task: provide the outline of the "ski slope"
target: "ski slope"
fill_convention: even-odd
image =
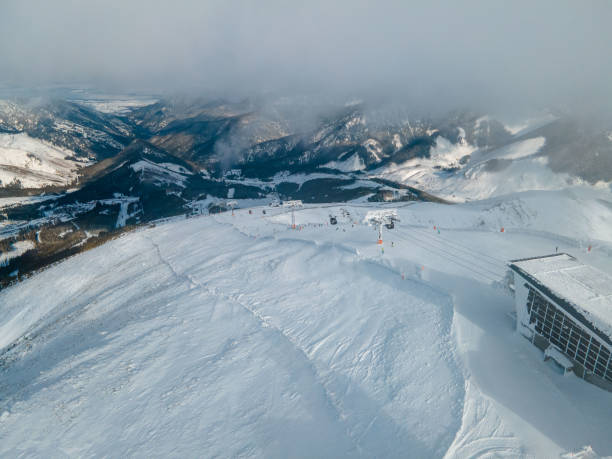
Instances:
[[[218,215],[174,219],[130,234],[67,260],[0,293],[0,456],[115,456],[395,457],[551,457],[581,451],[612,455],[612,395],[544,363],[542,354],[513,330],[513,300],[500,285],[508,259],[551,252],[557,247],[611,273],[612,236],[604,234],[612,208],[598,202],[604,197],[577,193],[519,194],[508,199],[452,206],[420,203],[396,206],[401,222],[383,235],[383,247],[376,244],[376,230],[360,222],[373,205],[309,205],[294,213],[299,229],[290,230],[291,215],[288,209],[256,207]],[[588,222],[572,233],[554,206]],[[581,244],[593,234],[600,236],[588,256]],[[338,217],[338,225],[328,225],[330,213]],[[579,199],[596,207],[569,205]],[[599,218],[586,215],[595,208]]]

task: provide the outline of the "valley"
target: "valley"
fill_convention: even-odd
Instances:
[[[282,99],[260,106],[250,101],[236,102],[181,98],[159,99],[149,96],[116,96],[76,91],[33,102],[23,96],[0,102],[0,234],[4,252],[17,243],[34,247],[18,256],[14,251],[7,266],[0,267],[0,285],[5,285],[44,266],[138,225],[182,214],[217,212],[227,209],[227,200],[237,200],[242,207],[279,200],[299,199],[306,203],[329,202],[387,202],[420,201],[453,203],[486,199],[527,190],[555,190],[570,186],[609,189],[612,177],[601,176],[612,146],[604,131],[594,130],[587,140],[583,124],[569,124],[569,118],[544,114],[526,121],[519,130],[488,117],[463,113],[435,119],[401,119],[396,112],[391,119],[383,109],[364,105],[330,106],[308,125]],[[573,131],[572,143],[583,139],[596,154],[581,161],[581,171],[563,165],[568,143]]]

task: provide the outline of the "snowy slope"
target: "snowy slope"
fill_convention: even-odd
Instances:
[[[18,180],[23,188],[37,188],[49,185],[68,185],[77,178],[77,170],[89,163],[84,159],[76,159],[73,152],[61,148],[31,137],[26,134],[0,134],[0,187],[4,187]]]
[[[9,251],[0,252],[0,266],[7,266],[11,259],[17,257],[34,248],[35,244],[31,241],[19,241],[12,243]]]
[[[30,452],[101,454],[114,442],[114,454],[165,455],[238,455],[283,456],[308,452],[317,457],[392,455],[402,450],[441,456],[452,440],[460,416],[463,385],[453,357],[450,333],[452,311],[448,298],[425,286],[386,285],[385,270],[354,261],[354,254],[340,247],[314,245],[296,241],[254,240],[204,219],[143,231],[110,244],[111,256],[101,256],[106,247],[67,261],[61,270],[49,270],[25,284],[22,291],[2,293],[2,343],[4,347],[27,330],[33,347],[20,345],[6,356],[2,390],[4,416],[0,452],[10,455],[18,454],[23,445],[23,435],[29,435]],[[417,369],[437,382],[424,389],[414,374]],[[200,234],[221,230],[222,239],[202,239]],[[352,283],[364,286],[364,291],[346,291],[341,286]],[[53,301],[45,300],[50,285],[58,292]],[[328,298],[313,301],[321,291],[328,292]],[[219,271],[218,265],[235,266],[235,270]]]
[[[499,231],[503,227],[506,231],[545,235],[552,241],[557,241],[557,245],[564,247],[568,244],[574,244],[585,249],[589,245],[596,245],[601,241],[602,246],[612,243],[612,194],[602,190],[594,190],[588,187],[578,187],[559,191],[534,191],[510,194],[506,196],[459,205],[447,206],[442,213],[439,206],[427,203],[411,208],[416,210],[410,214],[410,224],[429,227],[435,225],[449,229]]]
[[[192,173],[188,171],[181,166],[168,163],[162,163],[158,164],[148,160],[143,159],[129,166],[132,170],[150,178],[156,183],[162,185],[170,185],[174,184],[185,188],[186,175],[192,175]]]
[[[350,157],[340,161],[332,161],[325,164],[321,167],[334,169],[338,170],[342,172],[349,172],[361,170],[365,169],[365,164],[357,154],[350,155]]]
[[[551,113],[542,113],[540,114],[523,120],[507,123],[505,125],[506,130],[518,137],[526,134],[541,127],[551,123],[559,118]]]
[[[91,99],[75,100],[76,102],[92,108],[103,113],[110,114],[124,115],[129,113],[131,110],[151,105],[157,102],[157,99],[147,98],[136,98],[109,96]]]
[[[16,206],[24,204],[28,204],[38,202],[43,202],[50,199],[57,199],[58,195],[47,195],[43,194],[41,195],[28,196],[24,196],[4,197],[0,198],[0,209],[7,208],[7,207]]]
[[[555,173],[548,166],[548,158],[536,155],[546,142],[545,137],[536,137],[511,143],[503,147],[488,151],[481,151],[468,144],[454,144],[439,136],[431,150],[431,158],[415,158],[400,164],[391,164],[374,171],[374,175],[418,187],[438,196],[452,201],[481,200],[518,192],[536,190],[561,190],[570,186],[584,186],[585,182],[581,179],[564,173]]]
[[[495,285],[505,276],[505,260],[549,252],[563,240],[563,249],[611,273],[611,238],[603,238],[588,257],[579,242],[606,222],[588,217],[591,206],[564,207],[574,219],[584,218],[592,228],[540,230],[545,208],[558,199],[562,207],[577,196],[535,193],[533,197],[516,195],[529,219],[512,216],[513,205],[502,202],[516,227],[503,233],[479,222],[490,217],[493,203],[460,205],[414,204],[397,208],[402,223],[383,234],[384,254],[376,243],[376,231],[360,222],[373,205],[307,206],[294,214],[300,230],[287,229],[292,217],[287,209],[258,208],[196,218],[175,220],[133,233],[66,261],[0,293],[0,455],[84,456],[95,455],[123,456],[394,457],[557,456],[591,446],[597,454],[612,455],[612,395],[543,363],[541,353],[514,331],[512,320],[513,300]],[[338,226],[327,225],[329,214],[338,215]],[[443,225],[440,234],[433,230],[432,224]]]
[[[482,155],[482,160],[487,161],[493,159],[519,159],[531,156],[535,154],[545,145],[546,139],[541,136],[515,142],[495,150],[492,152],[487,152]]]

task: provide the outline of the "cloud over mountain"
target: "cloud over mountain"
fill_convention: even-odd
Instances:
[[[178,91],[193,90],[235,95],[274,92],[293,93],[324,93],[348,96],[355,94],[409,102],[431,108],[465,106],[492,110],[534,105],[562,104],[579,107],[604,107],[611,96],[612,61],[608,59],[612,33],[608,23],[612,15],[612,4],[606,1],[574,2],[545,0],[537,2],[521,1],[498,3],[484,1],[442,2],[367,1],[357,0],[295,2],[275,1],[136,1],[5,0],[0,15],[0,53],[4,79],[21,83],[84,82],[113,87]]]

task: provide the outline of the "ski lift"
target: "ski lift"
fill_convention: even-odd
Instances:
[[[331,216],[330,214],[330,224],[332,225],[336,225],[337,223],[337,218],[335,216]]]
[[[394,228],[394,222],[399,220],[396,209],[387,209],[383,210],[369,211],[365,217],[364,222],[378,229],[378,237],[377,244],[383,244],[382,231],[383,226],[389,229]]]
[[[225,206],[230,208],[232,213],[232,216],[234,216],[234,209],[237,207],[238,203],[237,201],[227,201],[225,204]]]

